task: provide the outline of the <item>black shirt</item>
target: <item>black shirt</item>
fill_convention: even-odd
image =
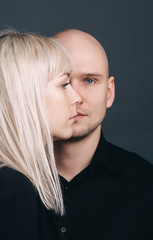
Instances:
[[[58,240],[62,238],[59,235],[58,230],[55,224],[54,216],[54,212],[46,209],[42,203],[36,190],[30,181],[22,174],[12,169],[5,167],[0,168],[0,240]]]
[[[56,217],[57,224],[61,231],[61,236],[65,236],[65,239],[72,240],[132,240],[142,239],[153,240],[153,166],[148,162],[136,154],[124,150],[109,143],[108,143],[102,135],[98,147],[90,165],[69,182],[61,176],[60,178],[63,191],[66,213],[64,217]]]

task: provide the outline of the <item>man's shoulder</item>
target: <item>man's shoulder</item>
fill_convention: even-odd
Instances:
[[[23,174],[18,171],[15,170],[8,167],[4,167],[0,168],[0,183],[1,197],[2,195],[4,196],[8,194],[17,193],[17,192],[24,193],[33,193],[34,188],[33,185],[29,179]]]
[[[99,146],[103,152],[105,156],[105,162],[107,166],[113,170],[118,172],[122,174],[123,173],[130,173],[134,172],[140,175],[142,174],[142,176],[147,176],[153,178],[153,165],[147,160],[142,157],[136,153],[126,150],[107,141],[104,138],[103,143],[101,140],[100,145],[102,146]]]

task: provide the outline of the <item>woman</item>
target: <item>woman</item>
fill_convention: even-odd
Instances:
[[[62,215],[64,211],[62,195],[54,158],[53,149],[53,143],[50,132],[56,140],[70,138],[72,133],[73,116],[76,115],[76,103],[81,100],[71,87],[69,80],[69,74],[71,71],[71,61],[69,56],[65,49],[56,41],[34,34],[19,33],[13,30],[0,32],[0,239],[26,240],[47,239],[60,239],[54,221],[54,211],[58,214]]]

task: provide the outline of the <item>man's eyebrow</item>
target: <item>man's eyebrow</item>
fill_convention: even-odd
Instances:
[[[79,76],[84,77],[103,77],[103,75],[99,73],[83,73]]]

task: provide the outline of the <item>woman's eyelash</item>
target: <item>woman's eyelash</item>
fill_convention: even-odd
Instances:
[[[63,86],[64,88],[71,83],[69,82],[67,83],[62,84],[62,88]]]

